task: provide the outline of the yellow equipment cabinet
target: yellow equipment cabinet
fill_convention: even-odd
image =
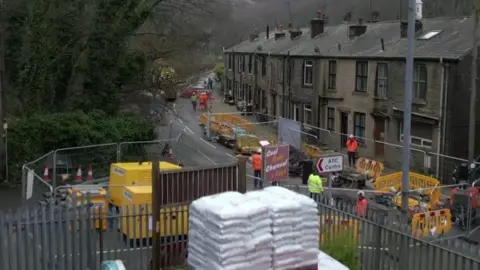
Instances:
[[[151,173],[152,162],[145,162],[141,163],[135,162],[131,162],[129,163],[115,163],[111,165],[110,173],[109,190],[109,194],[108,198],[110,203],[111,204],[118,207],[123,199],[124,186],[137,185],[151,185]],[[160,162],[160,170],[164,171],[168,171],[177,170],[181,169],[182,167],[171,163],[165,162]]]
[[[71,207],[75,207],[80,206],[83,204],[92,203],[92,227],[99,230],[107,230],[107,219],[106,221],[108,207],[107,200],[107,193],[105,189],[100,187],[98,188],[91,188],[93,187],[83,188],[77,187],[68,190],[68,194],[67,199]],[[79,228],[79,226],[76,227]]]
[[[123,235],[125,240],[130,242],[138,240],[145,240],[150,241],[152,237],[152,207],[151,203],[152,197],[152,188],[145,186],[126,186],[123,191],[123,199],[121,203],[122,221],[119,229]],[[185,237],[188,233],[188,205],[173,206],[163,207],[160,214],[160,238],[165,239],[179,237]]]
[[[417,205],[430,211],[436,209],[441,198],[440,183],[437,179],[416,173],[410,172],[409,175],[409,188],[417,192],[410,192],[409,205],[410,210],[413,210]],[[375,190],[383,192],[400,192],[402,187],[401,180],[402,176],[402,172],[395,173],[383,176],[377,178],[374,185],[375,186]],[[394,203],[400,208],[402,199],[400,193],[394,198]],[[420,189],[424,189],[423,191],[419,192]]]

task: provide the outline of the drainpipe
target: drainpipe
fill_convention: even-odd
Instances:
[[[438,128],[437,143],[437,150],[436,169],[436,173],[435,175],[438,180],[440,174],[440,169],[439,171],[440,163],[440,155],[445,147],[445,143],[446,123],[445,119],[447,106],[448,88],[448,83],[449,73],[448,75],[449,68],[447,64],[443,64],[443,60],[444,59],[440,58],[440,62],[442,65],[442,70],[441,79],[442,81],[440,91],[440,112],[439,110],[440,119]]]
[[[235,103],[236,103],[236,91],[235,87],[236,77],[236,73],[235,75],[236,69],[236,64],[234,50],[233,48],[231,53],[232,57],[232,72],[233,76],[232,85],[232,97]]]
[[[288,67],[290,71],[288,75],[288,111],[289,117],[290,119],[291,105],[292,104],[291,97],[292,93],[291,92],[291,84],[293,71],[292,68],[292,60],[290,56],[290,52],[287,53],[288,61]]]
[[[439,159],[440,159],[441,148],[443,121],[443,116],[444,102],[443,100],[445,87],[444,83],[445,79],[445,68],[443,64],[443,60],[444,59],[440,58],[439,62],[442,66],[441,72],[441,76],[440,97],[440,101],[439,118],[439,122],[437,128],[438,129],[437,136],[437,144],[436,149],[437,147],[436,169],[435,176],[438,180],[439,174],[439,167],[440,163]],[[426,166],[429,163],[425,163]]]
[[[282,117],[284,118],[288,118],[290,117],[286,117],[286,100],[287,100],[285,96],[286,82],[285,69],[287,61],[286,62],[287,57],[285,55],[283,58],[283,62],[282,79],[282,100],[283,98],[282,107]],[[275,74],[274,76],[276,76]]]
[[[254,82],[253,97],[253,103],[256,104],[259,102],[263,102],[261,97],[259,98],[261,100],[255,100],[255,98],[257,91],[257,56],[256,51],[257,53],[257,49],[255,47],[253,57],[254,61],[254,65],[253,69],[254,75]],[[260,108],[265,104],[260,103]],[[261,93],[259,95],[261,96]]]

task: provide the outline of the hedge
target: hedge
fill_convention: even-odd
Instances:
[[[30,162],[53,150],[61,148],[83,146],[107,143],[113,143],[125,141],[147,141],[156,139],[155,127],[148,121],[138,117],[132,116],[127,117],[121,116],[109,117],[102,111],[94,111],[87,114],[81,111],[64,113],[46,114],[34,115],[30,117],[14,120],[9,123],[8,138],[9,177],[11,182],[20,180],[21,166],[26,163]]]

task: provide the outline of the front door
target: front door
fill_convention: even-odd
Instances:
[[[346,147],[346,143],[348,135],[348,113],[344,112],[340,112],[340,126],[341,140],[341,144],[340,148],[343,149]]]
[[[384,144],[376,141],[384,141],[385,125],[385,121],[384,119],[376,118],[374,124],[374,131],[375,149],[375,153],[376,157],[383,157],[384,155]]]

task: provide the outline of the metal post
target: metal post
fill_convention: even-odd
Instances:
[[[260,181],[262,181],[262,184],[261,184],[264,188],[266,185],[266,181],[265,176],[266,176],[265,172],[266,168],[266,154],[265,147],[262,146],[262,153],[261,157],[262,163],[261,177]]]
[[[159,177],[160,170],[159,167],[159,160],[155,159],[152,163],[152,188],[153,194],[152,203],[153,201],[152,210],[152,223],[151,225],[153,237],[152,256],[152,270],[160,270],[160,249],[161,251],[160,242],[160,237],[159,233],[160,229],[160,206],[161,202],[160,198],[161,194],[161,185]]]
[[[416,7],[415,9],[416,1],[414,0],[408,0],[408,30],[407,34],[408,40],[408,44],[406,62],[405,85],[404,107],[403,126],[403,149],[402,154],[403,158],[402,171],[402,210],[407,212],[409,206],[408,202],[409,196],[409,181],[410,159],[411,125],[412,97],[413,80],[415,33],[415,17]],[[401,262],[408,262],[408,251],[403,249],[408,248],[401,245]],[[408,263],[402,263],[402,269],[408,269],[409,265]]]
[[[334,177],[333,173],[329,173],[328,178],[328,204],[333,206],[333,201],[332,188],[332,184]]]
[[[404,104],[403,127],[403,147],[402,180],[402,211],[408,211],[409,181],[410,159],[411,123],[412,99],[413,77],[414,58],[413,54],[415,43],[415,0],[409,0],[408,5],[408,45],[406,61],[405,88]]]
[[[468,155],[468,159],[471,164],[474,164],[475,160],[475,139],[476,117],[476,91],[477,69],[478,47],[478,36],[479,10],[480,6],[479,4],[479,0],[475,0],[474,8],[473,13],[473,21],[474,25],[473,28],[472,61],[471,84],[470,102],[469,125],[469,129],[468,144],[469,148]]]
[[[4,50],[5,42],[5,34],[6,30],[5,21],[5,10],[4,1],[0,0],[0,119],[5,119],[5,110],[4,106],[5,98],[5,79],[6,81],[5,74],[5,48]],[[0,160],[4,159],[6,155],[4,151],[5,151],[4,135],[5,130],[0,128],[0,138],[2,138],[0,141]],[[0,170],[1,171],[6,173],[6,167],[4,170]],[[1,161],[0,164],[4,164]]]
[[[4,128],[5,140],[5,178],[5,182],[9,183],[9,176],[8,159],[8,124],[6,120],[5,121],[3,127]]]
[[[205,130],[206,128],[206,135],[209,141],[211,138],[211,132],[210,128],[211,122],[211,112],[210,107],[209,109],[207,104],[207,120]]]

